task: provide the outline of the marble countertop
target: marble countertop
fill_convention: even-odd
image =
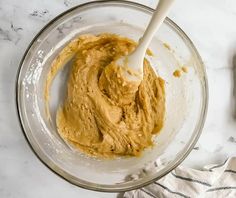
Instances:
[[[105,197],[116,197],[116,194],[110,194],[88,191],[77,187],[68,183],[53,173],[39,161],[29,147],[24,137],[18,122],[15,105],[15,79],[18,66],[24,52],[32,39],[39,30],[48,22],[57,15],[69,8],[81,3],[88,2],[84,0],[30,0],[10,0],[6,1],[0,0],[0,116],[0,197],[5,198],[30,198],[55,197],[59,198],[66,197],[97,197],[101,198]],[[209,163],[216,163],[224,161],[228,156],[236,156],[236,97],[233,93],[234,86],[236,79],[236,24],[236,0],[178,0],[175,5],[169,16],[187,33],[192,40],[199,51],[206,66],[209,80],[209,105],[208,114],[203,133],[195,148],[182,164],[194,167],[200,167]],[[136,0],[139,2],[154,7],[157,2],[154,0]],[[233,65],[233,57],[235,57],[235,62]]]

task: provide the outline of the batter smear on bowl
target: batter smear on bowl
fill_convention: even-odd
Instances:
[[[67,93],[66,98],[62,106],[58,108],[56,121],[59,133],[63,139],[86,153],[94,156],[103,157],[130,156],[139,156],[143,150],[153,145],[152,136],[160,131],[163,125],[165,112],[165,101],[164,80],[158,76],[156,74],[146,59],[144,61],[144,77],[140,84],[136,84],[127,80],[123,74],[123,68],[113,64],[118,58],[127,54],[134,50],[136,43],[130,39],[111,34],[102,34],[97,36],[91,35],[83,35],[68,44],[54,61],[47,77],[45,96],[47,101],[49,98],[49,90],[51,82],[61,67],[69,60],[73,58],[72,68],[71,68],[67,84]]]

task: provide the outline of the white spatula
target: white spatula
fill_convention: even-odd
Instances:
[[[138,74],[138,77],[127,73],[126,76],[127,76],[129,80],[136,81],[141,81],[143,77],[143,63],[146,51],[154,35],[161,25],[166,17],[170,9],[173,4],[174,0],[159,0],[159,2],[146,30],[143,36],[140,40],[138,45],[136,48],[130,55],[119,58],[116,62],[117,65],[122,66],[126,65],[127,66],[134,72]]]

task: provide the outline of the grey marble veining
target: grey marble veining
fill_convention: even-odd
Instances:
[[[93,192],[78,188],[70,184],[57,176],[45,167],[34,155],[27,144],[21,131],[16,114],[15,101],[15,79],[18,66],[26,48],[37,32],[48,22],[60,13],[80,3],[89,2],[85,0],[34,0],[30,1],[26,0],[0,0],[0,115],[0,197],[28,198],[55,197],[86,197],[90,198],[95,197],[116,197],[116,194],[110,194]],[[184,164],[193,167],[198,167],[210,163],[216,163],[224,161],[226,157],[236,155],[236,97],[235,92],[236,76],[235,72],[236,64],[234,58],[236,54],[236,0],[178,0],[170,14],[170,18],[174,20],[188,35],[194,43],[199,51],[206,66],[209,82],[209,108],[206,122],[201,138],[191,153],[184,162]],[[138,0],[136,1],[153,7],[157,2],[153,0]]]

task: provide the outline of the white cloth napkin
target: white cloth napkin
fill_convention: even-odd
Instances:
[[[187,198],[236,198],[236,156],[227,160],[223,163],[218,165],[211,165],[207,166],[202,170],[196,170],[180,166],[164,177],[154,183],[140,189],[127,192],[124,194],[124,198]]]

